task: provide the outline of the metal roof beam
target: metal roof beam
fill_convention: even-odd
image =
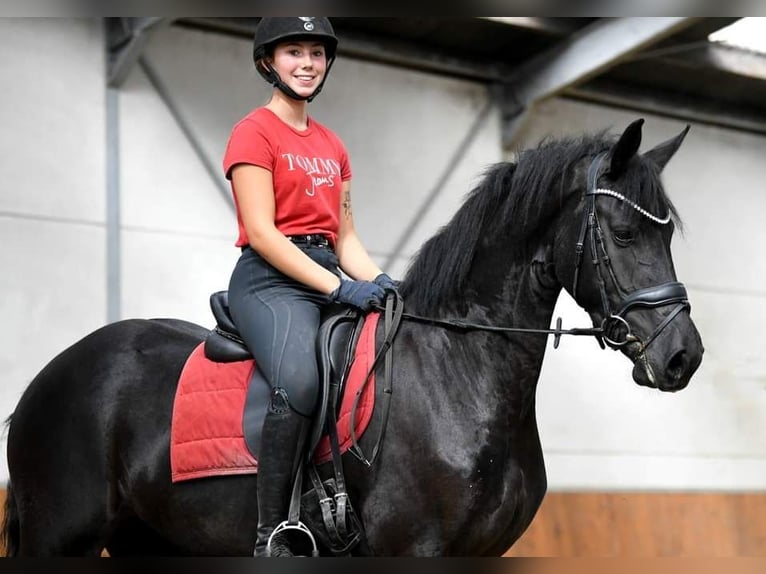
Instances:
[[[634,54],[678,32],[696,22],[699,18],[689,17],[627,17],[623,18],[604,18],[587,26],[548,50],[529,60],[516,71],[514,79],[501,90],[501,101],[505,122],[503,133],[503,144],[510,147],[514,135],[527,113],[536,102],[554,96],[607,70]]]
[[[501,81],[510,74],[510,68],[501,63],[446,55],[424,47],[416,41],[411,41],[345,29],[336,28],[336,33],[340,39],[338,51],[340,55],[371,62],[393,65],[426,72],[459,77],[489,83]],[[257,23],[255,19],[196,18],[188,17],[181,20],[179,24],[221,32],[246,36],[252,36]]]
[[[414,42],[384,38],[377,38],[371,35],[339,30],[338,35],[341,40],[338,50],[340,54],[362,60],[399,66],[422,71],[459,77],[486,82],[495,82],[507,77],[510,69],[504,65],[491,62],[485,62],[464,58],[448,56],[421,46]]]
[[[497,22],[511,26],[527,29],[537,32],[541,32],[553,36],[565,36],[571,34],[581,27],[577,18],[549,17],[478,17],[482,19]]]
[[[107,83],[109,87],[116,88],[120,87],[139,58],[152,32],[163,26],[168,25],[173,19],[165,17],[112,17],[106,19],[106,36],[108,63],[107,74]]]
[[[697,50],[690,50],[683,54],[670,55],[666,58],[674,64],[678,64],[701,69],[708,69],[743,76],[757,80],[766,80],[766,55],[711,42]]]
[[[704,100],[699,97],[666,92],[634,86],[622,86],[613,82],[601,80],[595,80],[586,85],[573,87],[567,90],[562,97],[610,106],[711,125],[766,135],[766,115],[760,114],[755,110],[742,109],[719,101]]]

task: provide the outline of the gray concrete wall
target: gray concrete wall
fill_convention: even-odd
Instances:
[[[707,351],[702,369],[687,391],[665,396],[633,385],[627,360],[589,340],[569,339],[547,354],[539,390],[538,411],[551,488],[697,488],[746,489],[766,487],[764,360],[758,353],[759,327],[766,313],[762,284],[766,266],[756,251],[766,237],[755,221],[766,202],[753,182],[763,181],[765,138],[697,125],[666,171],[667,188],[685,220],[687,231],[673,242],[679,278],[687,283]],[[59,351],[106,321],[105,210],[106,200],[103,30],[97,20],[0,19],[0,66],[10,88],[0,92],[0,275],[0,309],[7,326],[0,334],[0,418],[10,413],[27,382]],[[230,128],[241,116],[267,100],[268,88],[252,69],[249,41],[171,27],[157,32],[143,53],[216,172],[211,178],[142,68],[134,68],[120,92],[122,317],[174,316],[209,326],[208,294],[225,288],[238,251],[234,246],[236,223],[219,166]],[[348,145],[354,170],[353,191],[357,227],[375,259],[399,276],[417,247],[452,215],[485,166],[501,158],[499,112],[491,106],[474,139],[453,167],[453,156],[489,102],[482,85],[340,58],[323,93],[311,106],[312,115],[334,128]],[[522,144],[534,144],[542,134],[624,127],[636,114],[554,99],[538,108],[521,134]],[[682,127],[679,122],[647,116],[644,139],[648,147],[675,134]],[[398,257],[390,257],[398,239],[417,215],[442,176],[453,168]],[[565,295],[558,305],[566,326],[586,325],[587,317]]]

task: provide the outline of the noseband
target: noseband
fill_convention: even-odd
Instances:
[[[620,295],[626,293],[617,280],[604,241],[604,234],[599,222],[595,198],[599,195],[613,197],[629,205],[643,216],[660,225],[666,225],[671,221],[670,212],[663,218],[657,217],[623,195],[612,190],[597,187],[598,179],[602,172],[601,167],[606,156],[603,152],[591,162],[588,170],[582,223],[575,249],[575,267],[572,291],[572,296],[576,298],[580,271],[587,239],[590,249],[591,261],[596,273],[604,318],[601,325],[602,336],[598,337],[599,343],[603,346],[602,338],[611,348],[618,349],[630,343],[636,342],[640,344],[642,353],[667,325],[684,309],[689,309],[690,305],[685,287],[682,282],[670,282],[651,287],[636,290],[624,296],[618,308],[613,312],[607,296],[605,274],[609,277]],[[676,307],[670,312],[645,341],[633,334],[631,327],[625,316],[631,310],[638,307],[654,308],[676,304]],[[622,330],[625,334],[620,337]]]

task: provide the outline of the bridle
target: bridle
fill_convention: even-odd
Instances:
[[[625,203],[637,211],[643,216],[660,225],[667,225],[671,220],[670,211],[663,219],[652,214],[620,193],[611,190],[598,187],[598,179],[602,172],[602,165],[607,153],[602,153],[593,160],[588,168],[587,181],[584,202],[583,218],[575,251],[575,268],[571,296],[576,297],[580,272],[587,239],[590,249],[591,261],[595,270],[604,318],[601,325],[601,334],[598,338],[603,347],[602,338],[612,349],[618,349],[630,343],[639,343],[641,355],[667,325],[682,311],[691,308],[684,284],[676,281],[636,290],[629,294],[622,288],[615,275],[604,241],[604,234],[599,222],[595,198],[600,195],[612,197]],[[654,308],[676,304],[676,306],[655,329],[645,341],[633,334],[630,324],[624,316],[632,309],[638,307]],[[605,276],[606,274],[622,298],[621,305],[613,312],[607,295]],[[621,331],[625,331],[622,338],[618,338]]]
[[[671,321],[682,311],[690,308],[685,286],[680,282],[669,282],[651,287],[639,289],[627,294],[617,280],[604,241],[604,234],[599,222],[595,198],[600,195],[613,197],[629,205],[643,216],[660,225],[668,225],[671,220],[670,212],[665,218],[657,217],[623,195],[612,190],[597,187],[602,164],[607,154],[603,153],[593,159],[588,169],[586,190],[584,196],[583,219],[575,249],[575,267],[571,296],[576,297],[580,273],[587,239],[590,249],[591,259],[597,279],[604,319],[599,327],[561,329],[561,318],[557,318],[556,329],[543,329],[512,327],[504,327],[466,322],[454,319],[439,319],[410,314],[403,311],[404,303],[399,293],[388,289],[385,304],[377,308],[385,313],[384,340],[374,359],[362,386],[357,392],[351,411],[351,431],[352,445],[350,452],[367,466],[371,466],[380,450],[387,422],[392,393],[392,344],[403,318],[427,324],[466,331],[482,331],[506,333],[554,334],[554,348],[558,347],[562,335],[583,335],[596,337],[603,349],[605,343],[611,348],[617,350],[631,343],[639,343],[638,357],[642,356],[650,344]],[[382,422],[370,459],[366,456],[358,443],[354,420],[361,394],[381,360],[385,361],[383,381],[383,409]],[[634,334],[625,315],[631,310],[638,307],[654,308],[676,304],[675,308],[668,314],[645,341]],[[607,293],[605,277],[606,273],[622,298],[619,308],[612,312]],[[618,338],[620,331],[624,331],[622,338]]]

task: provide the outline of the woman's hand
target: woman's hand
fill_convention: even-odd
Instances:
[[[385,297],[385,292],[383,288],[373,282],[341,279],[340,286],[330,294],[330,299],[335,302],[344,303],[354,306],[360,309],[364,312],[368,312],[376,305],[380,305]]]
[[[391,290],[398,293],[398,284],[389,276],[385,273],[381,273],[372,281],[377,285],[386,290]]]

